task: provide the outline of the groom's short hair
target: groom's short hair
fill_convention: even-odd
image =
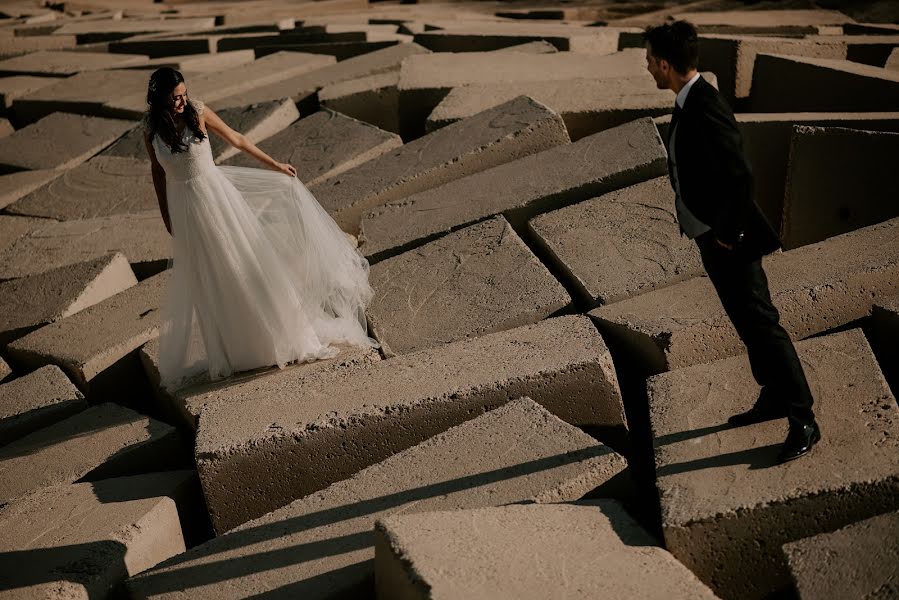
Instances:
[[[653,55],[658,59],[664,59],[681,75],[685,74],[691,70],[698,68],[699,52],[697,30],[689,21],[680,20],[675,22],[647,28],[643,35],[644,40],[649,46]]]

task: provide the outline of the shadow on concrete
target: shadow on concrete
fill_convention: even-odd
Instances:
[[[6,552],[0,552],[0,592],[22,589],[22,595],[29,597],[71,597],[106,598],[115,593],[128,576],[124,558],[127,550],[125,545],[116,541],[104,540],[89,543]],[[42,591],[39,586],[47,586]]]
[[[782,444],[769,444],[769,445],[728,453],[721,454],[664,466],[657,469],[656,477],[660,477],[709,468],[715,468],[727,466],[748,465],[750,470],[768,468],[778,464],[777,456]]]

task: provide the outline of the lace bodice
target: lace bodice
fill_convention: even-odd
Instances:
[[[175,153],[161,140],[159,136],[155,136],[152,142],[157,159],[166,172],[167,179],[174,181],[183,181],[197,177],[211,169],[216,169],[213,158],[208,135],[202,140],[198,139],[189,128],[186,126],[182,134],[182,139],[188,146],[187,150]],[[202,115],[202,103],[196,101],[194,105]]]

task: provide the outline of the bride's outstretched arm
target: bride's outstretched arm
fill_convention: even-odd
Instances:
[[[149,131],[144,131],[144,140],[151,163],[151,170],[152,178],[162,218],[166,228],[171,236],[172,231],[167,203],[166,184],[166,176],[163,168],[158,161],[149,136]]]
[[[202,113],[202,117],[207,128],[225,140],[232,146],[255,158],[267,167],[273,170],[279,171],[292,176],[296,176],[296,168],[286,163],[281,163],[275,160],[256,146],[242,134],[233,130],[209,107],[205,106]]]

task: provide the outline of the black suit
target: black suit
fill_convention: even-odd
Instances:
[[[780,324],[778,311],[771,301],[766,276],[762,266],[762,256],[780,248],[780,241],[755,202],[752,172],[743,152],[742,139],[731,109],[713,86],[700,77],[692,86],[682,109],[676,108],[669,131],[669,145],[675,127],[675,149],[677,180],[682,202],[697,219],[712,229],[696,239],[705,268],[733,325],[746,346],[755,379],[763,388],[760,404],[771,410],[784,410],[784,402],[791,421],[799,426],[814,423],[812,408],[813,399],[791,340]],[[734,248],[730,251],[717,243],[716,238]]]

